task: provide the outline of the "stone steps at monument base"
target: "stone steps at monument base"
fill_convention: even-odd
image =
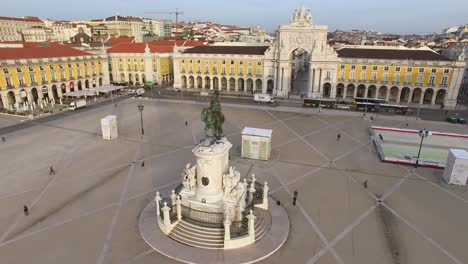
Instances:
[[[255,241],[259,240],[266,234],[270,227],[271,223],[271,217],[268,211],[258,208],[256,208],[256,212],[258,215],[255,222]]]
[[[214,236],[223,235],[224,233],[224,228],[221,227],[217,228],[211,228],[199,226],[191,223],[184,220],[183,220],[179,222],[180,223],[176,226],[180,226],[185,229],[188,230],[195,232],[198,234],[210,236]]]
[[[224,247],[224,229],[215,229],[211,228],[211,234],[207,234],[205,230],[210,230],[210,228],[206,228],[200,232],[199,227],[188,223],[182,220],[176,226],[169,234],[170,237],[179,242],[190,246],[209,249],[219,249]]]
[[[192,228],[179,223],[177,227],[178,227],[179,232],[183,232],[185,234],[195,237],[199,237],[203,239],[213,239],[215,240],[219,238],[224,238],[224,229],[219,232],[215,233],[208,233],[194,229]]]

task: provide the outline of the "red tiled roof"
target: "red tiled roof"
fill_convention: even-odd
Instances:
[[[417,60],[440,61],[450,61],[450,59],[429,50],[418,50],[396,49],[384,49],[352,48],[342,48],[335,51],[338,53],[338,57],[347,58],[356,58],[379,59],[383,59],[406,60]]]
[[[174,46],[176,45],[180,47],[181,46],[187,47],[198,46],[204,45],[203,41],[185,40],[174,40],[176,41],[168,40],[165,40],[161,41],[155,41],[149,42],[147,43],[156,46]]]
[[[270,47],[266,46],[198,46],[186,50],[182,53],[208,54],[227,54],[248,55],[264,55],[266,50]]]
[[[144,53],[147,44],[150,49],[150,52],[155,53],[169,53],[173,52],[174,47],[172,46],[160,46],[152,45],[151,43],[121,43],[119,44],[114,46],[108,49],[107,48],[107,53]]]
[[[130,43],[134,41],[134,37],[124,37],[120,38],[111,38],[105,43],[112,46],[122,43]]]
[[[22,48],[0,48],[0,60],[15,59],[22,59],[45,58],[64,57],[85,56],[92,55],[90,53],[71,48],[64,45],[53,43],[48,43],[44,44],[40,44],[36,46],[29,46],[29,44]]]
[[[36,22],[40,23],[43,21],[40,18],[36,17],[26,17],[22,18],[12,17],[4,17],[0,16],[0,20],[18,21],[29,22]]]

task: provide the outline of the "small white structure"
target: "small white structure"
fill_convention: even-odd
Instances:
[[[446,166],[443,173],[443,179],[449,184],[464,186],[467,184],[468,174],[468,151],[461,149],[450,149],[447,161]]]
[[[272,130],[267,129],[253,128],[249,127],[245,127],[242,132],[242,158],[246,158],[264,160],[268,160],[270,156],[271,148],[271,142]]]
[[[108,140],[112,140],[117,138],[118,136],[117,123],[116,116],[114,115],[109,115],[101,119],[101,124],[103,139]]]

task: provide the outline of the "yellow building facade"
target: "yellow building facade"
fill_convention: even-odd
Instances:
[[[0,107],[10,109],[14,108],[37,107],[42,103],[57,102],[65,93],[108,84],[107,55],[94,55],[57,44],[51,44],[46,47],[34,46],[36,47],[10,48],[4,48],[0,47],[0,94],[1,96]]]

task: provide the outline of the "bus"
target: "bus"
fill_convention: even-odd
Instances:
[[[354,98],[354,104],[361,103],[369,103],[380,104],[384,104],[388,103],[388,102],[382,99],[369,98],[365,98],[358,97]]]
[[[335,103],[335,100],[333,99],[304,99],[303,102],[303,107],[320,107],[318,106],[325,108],[333,108]]]
[[[359,103],[355,103],[355,108],[359,111],[366,111],[373,112],[377,110],[379,106],[378,104],[367,102],[357,102]]]
[[[405,115],[411,111],[408,110],[408,106],[395,105],[387,104],[380,104],[379,107],[379,111],[382,112],[386,112],[400,114]]]

